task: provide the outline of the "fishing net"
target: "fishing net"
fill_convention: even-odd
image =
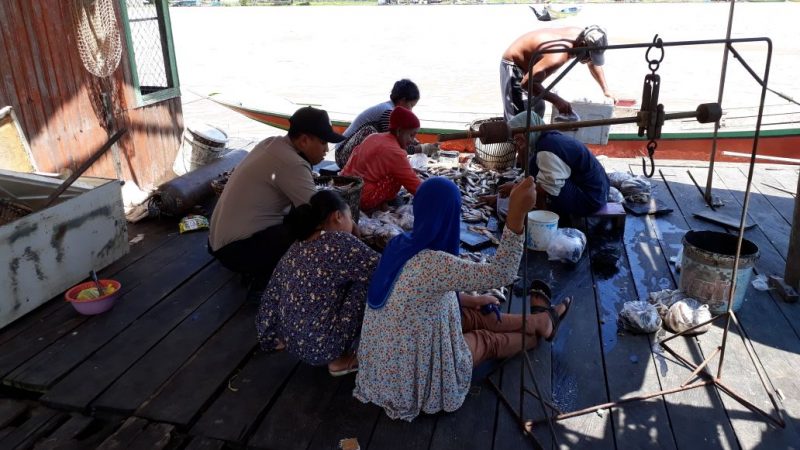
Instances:
[[[114,10],[112,0],[72,0],[72,16],[76,34],[76,39],[80,56],[83,64],[87,71],[98,77],[104,78],[109,76],[115,71],[119,64],[122,52],[120,30]]]

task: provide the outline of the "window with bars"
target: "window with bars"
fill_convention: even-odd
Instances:
[[[169,17],[168,0],[119,0],[122,19],[125,27],[128,51],[134,87],[138,106],[143,106],[179,96],[180,92]]]

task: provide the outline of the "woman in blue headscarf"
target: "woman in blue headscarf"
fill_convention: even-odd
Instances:
[[[505,229],[494,260],[486,263],[476,263],[459,258],[461,199],[457,186],[450,180],[436,177],[423,182],[415,196],[413,207],[415,219],[412,232],[397,236],[387,246],[370,283],[358,354],[360,367],[353,396],[364,402],[371,402],[383,407],[389,417],[411,420],[421,412],[453,411],[461,406],[469,389],[473,367],[485,360],[510,356],[521,350],[523,322],[520,315],[502,315],[499,323],[494,317],[481,315],[475,308],[490,301],[484,298],[461,295],[461,306],[456,292],[487,289],[512,283],[517,273],[523,248],[523,226],[526,215],[535,203],[535,189],[532,177],[513,188]],[[566,309],[567,303],[550,308],[549,300],[540,297],[537,311],[549,313],[532,314],[524,328],[528,348],[533,348],[541,337],[551,340]]]

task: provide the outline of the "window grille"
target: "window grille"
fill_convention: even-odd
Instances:
[[[122,14],[125,24],[129,55],[138,102],[142,106],[179,95],[177,73],[174,57],[167,0],[121,0]]]

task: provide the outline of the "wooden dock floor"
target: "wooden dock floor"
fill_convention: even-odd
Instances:
[[[351,397],[355,376],[331,378],[325,369],[303,365],[287,353],[265,354],[257,349],[254,323],[255,305],[245,303],[245,288],[238,277],[220,266],[206,251],[206,232],[179,235],[175,221],[156,220],[130,226],[131,253],[102,271],[102,276],[120,280],[124,292],[114,309],[98,317],[82,317],[58,297],[0,332],[0,449],[140,448],[145,449],[335,449],[342,438],[356,438],[363,449],[502,449],[533,448],[488,382],[477,379],[463,407],[454,413],[421,416],[411,423],[391,420],[376,406],[362,404]],[[669,162],[659,167],[653,180],[656,197],[675,211],[662,217],[628,215],[624,231],[617,236],[602,223],[588,222],[589,245],[582,259],[574,265],[548,261],[545,253],[528,253],[527,278],[539,277],[551,283],[558,297],[569,295],[577,300],[553,345],[545,344],[529,354],[538,384],[547,400],[563,412],[680,386],[692,372],[656,344],[668,334],[636,335],[620,330],[617,315],[625,301],[645,299],[649,292],[676,287],[679,274],[669,259],[676,255],[687,230],[726,230],[695,218],[692,213],[708,209],[688,173],[703,184],[708,174],[703,164]],[[749,354],[762,366],[767,386],[780,404],[787,428],[777,429],[718,389],[706,386],[559,421],[552,427],[559,448],[626,449],[781,449],[800,448],[800,304],[783,303],[774,293],[748,287],[746,300],[728,338],[722,380],[764,411],[774,411]],[[798,175],[795,166],[758,165],[748,215],[758,225],[745,235],[760,248],[757,274],[783,274]],[[714,171],[714,192],[725,204],[722,210],[738,217],[743,200],[748,168],[743,164],[720,164]],[[672,340],[671,347],[696,364],[715,352],[722,340],[722,322],[703,335]],[[523,359],[517,356],[490,375],[514,406],[519,406]],[[605,160],[606,168],[640,173],[639,161]],[[538,401],[525,396],[525,416],[534,419],[544,417]],[[548,449],[553,441],[547,424],[534,426],[534,434]],[[506,306],[510,312],[521,310],[520,288]],[[709,364],[716,371],[718,357]],[[524,385],[534,389],[529,376]]]

